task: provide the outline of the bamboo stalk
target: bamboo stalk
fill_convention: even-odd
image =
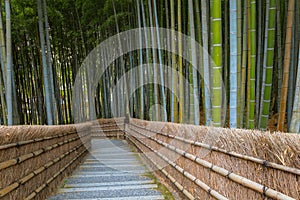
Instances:
[[[288,10],[287,27],[285,47],[284,64],[283,80],[282,83],[281,91],[280,108],[278,121],[278,125],[277,127],[279,131],[284,131],[285,117],[286,113],[286,109],[287,95],[289,84],[289,73],[291,58],[291,50],[292,46],[291,46],[293,34],[293,22],[294,14],[295,0],[289,0],[288,5]]]
[[[145,12],[144,3],[145,2],[141,1],[141,7],[142,19],[144,30],[144,39],[143,41],[145,44],[147,48],[150,42],[148,41],[150,37],[149,35],[148,37],[148,31],[146,31],[145,27],[150,26],[148,25],[147,24]],[[148,105],[147,105],[150,109],[150,106],[154,104],[154,99],[155,97],[153,95],[153,86],[152,84],[147,88],[149,88],[149,92],[150,94],[148,97]],[[149,79],[144,81],[146,82],[150,82],[154,80],[152,80],[153,73],[151,70],[151,68],[148,62],[147,63],[147,68],[146,73],[148,73],[146,77],[143,77]],[[150,57],[151,54],[150,53],[148,49],[148,48],[145,49],[146,57]],[[152,113],[149,113],[149,116],[151,120],[152,118]],[[144,92],[147,93],[146,89],[144,89]],[[147,111],[146,109],[144,112]],[[146,113],[145,115],[147,115]],[[145,116],[144,117],[145,119]]]
[[[248,128],[252,129],[255,128],[255,85],[256,77],[255,79],[256,65],[256,14],[256,0],[249,0],[249,29],[249,36],[248,34],[249,40],[249,51],[248,56],[249,54],[248,63],[248,75],[249,79],[248,86],[249,86],[248,91],[248,104],[247,106],[248,110],[247,115],[248,113]]]
[[[208,9],[209,5],[207,5],[207,1],[206,0],[202,0],[201,3],[201,13],[202,29],[203,53],[203,75],[204,87],[203,85],[204,96],[203,101],[204,101],[203,105],[205,105],[205,125],[209,126],[210,124],[211,126],[212,119],[212,115],[211,94],[211,87],[210,72],[210,68],[209,47],[209,28],[208,24],[209,20],[209,14]]]
[[[222,72],[223,70],[222,49],[222,4],[221,0],[210,0],[211,2],[211,15],[212,19],[211,23],[212,27],[211,29],[212,37],[211,41],[212,49],[211,56],[212,54],[212,60],[214,63],[212,67],[212,73],[213,77],[212,82],[212,117],[213,125],[217,127],[223,126],[222,125],[222,99],[223,91]]]
[[[237,7],[237,0],[232,0],[229,2],[230,8],[230,59],[230,127],[233,128],[237,128],[237,101],[238,95],[237,97],[238,88],[237,90],[238,84],[237,80],[238,74],[238,37],[237,28],[238,24]]]
[[[241,94],[240,92],[241,97],[240,102],[241,102],[240,109],[240,128],[243,128],[245,120],[244,121],[245,110],[245,106],[246,88],[246,76],[247,60],[247,56],[248,48],[247,44],[248,40],[247,41],[248,35],[248,31],[247,33],[248,28],[247,17],[248,13],[247,4],[247,0],[244,0],[243,17],[243,25],[242,44],[242,52],[243,50],[242,57],[242,61],[240,78],[241,80]]]
[[[140,98],[138,98],[139,110],[138,108],[139,117],[142,119],[144,119],[144,86],[143,88],[144,81],[144,77],[142,68],[139,68],[139,74],[138,72],[139,84],[141,85],[140,90],[138,97]],[[140,0],[136,0],[137,5],[138,19],[139,37],[139,43],[140,47],[139,54],[139,65],[142,66],[143,62],[143,58],[142,41],[143,43],[142,36],[142,32],[141,27],[142,29],[141,21],[140,4]]]
[[[297,69],[298,67],[297,76],[296,88],[295,92],[294,103],[292,117],[290,127],[290,131],[296,133],[300,133],[300,43],[298,47],[299,48],[298,63]]]
[[[164,86],[164,78],[163,69],[162,64],[163,66],[162,51],[160,50],[161,46],[161,36],[159,30],[159,25],[157,13],[157,7],[156,0],[153,1],[153,2],[155,22],[155,27],[157,38],[158,54],[159,68],[158,72],[159,78],[159,82],[158,80],[160,87],[159,85],[160,96],[161,96],[160,100],[163,108],[161,112],[162,116],[161,121],[167,121],[166,104],[166,98]]]
[[[256,104],[255,108],[256,118],[255,116],[256,124],[256,129],[258,126],[259,117],[260,107],[260,102],[261,96],[260,98],[261,92],[261,70],[263,65],[262,64],[262,54],[264,49],[263,44],[263,35],[264,29],[263,25],[264,23],[263,10],[262,6],[264,2],[260,1],[257,1],[257,46],[257,50],[256,69]]]
[[[279,3],[279,7],[277,10],[277,20],[276,18],[277,24],[277,42],[278,46],[277,55],[278,59],[277,64],[278,83],[277,104],[277,109],[280,110],[281,95],[283,72],[283,50],[281,49],[285,49],[282,46],[283,37],[282,36],[283,34],[281,18],[281,11],[282,3]],[[285,3],[284,1],[283,3]]]
[[[173,53],[171,57],[171,64],[174,69],[171,76],[172,87],[171,100],[170,110],[171,118],[171,122],[177,122],[177,119],[178,109],[176,101],[177,91],[176,87],[177,83],[177,59],[176,55]],[[175,5],[174,0],[172,0],[170,1],[170,5],[171,25],[171,39],[172,37],[171,44],[172,52],[176,52],[176,46],[175,35],[176,37],[175,28]]]
[[[259,117],[260,115],[259,123],[258,127],[263,130],[265,130],[267,126],[267,124],[269,117],[269,112],[271,100],[271,96],[272,86],[273,75],[274,61],[273,62],[274,55],[275,39],[276,15],[276,11],[277,7],[276,0],[267,0],[266,12],[267,14],[266,20],[265,41],[265,48],[264,53],[265,51],[264,60],[263,79],[262,84],[263,82],[262,94],[261,92],[260,112]]]
[[[183,118],[184,112],[184,93],[183,74],[183,60],[181,56],[178,56],[178,60],[179,76],[179,113],[178,121],[179,123],[183,123],[184,122]],[[178,16],[177,14],[178,22],[178,51],[179,55],[182,55],[183,53],[182,33],[182,0],[179,0],[177,1],[178,7],[177,6],[178,12]]]
[[[159,99],[158,81],[158,70],[159,72],[157,65],[157,50],[156,52],[157,46],[156,40],[157,38],[156,31],[152,28],[150,29],[150,33],[152,46],[153,72],[153,81],[154,101],[154,105],[158,105],[160,97]],[[151,1],[152,0],[148,0],[148,3],[150,27],[155,27],[153,25],[153,18],[152,13],[153,15]],[[160,108],[159,106],[154,114],[154,118],[152,118],[156,121],[161,121],[161,115]]]
[[[291,48],[290,71],[289,73],[288,86],[289,84],[287,95],[288,95],[287,100],[287,116],[286,114],[287,122],[287,130],[289,133],[289,127],[291,123],[291,120],[295,94],[296,88],[296,78],[297,70],[298,52],[299,32],[299,28],[298,24],[300,24],[299,18],[300,14],[299,9],[299,1],[295,1],[294,20],[294,24],[297,26],[293,26],[293,34]]]
[[[237,126],[238,128],[241,127],[241,103],[242,105],[241,98],[241,74],[242,56],[242,4],[241,6],[242,2],[239,0],[237,0],[237,41]]]
[[[195,33],[194,14],[194,7],[193,2],[192,0],[188,0],[189,18],[189,28],[191,39],[191,59],[192,63],[191,67],[192,71],[192,77],[193,85],[192,89],[193,97],[192,95],[193,100],[193,104],[194,104],[192,109],[194,110],[194,116],[192,117],[194,120],[192,123],[196,125],[199,125],[200,123],[200,117],[199,102],[198,85],[198,79],[197,74],[199,66],[197,66],[197,60],[195,39],[196,39]]]

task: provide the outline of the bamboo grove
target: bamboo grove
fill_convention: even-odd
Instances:
[[[61,124],[74,122],[72,103],[72,88],[78,71],[86,56],[99,44],[108,38],[124,31],[139,28],[141,37],[146,37],[153,48],[142,48],[125,54],[116,59],[99,79],[96,95],[91,97],[88,93],[88,99],[94,98],[96,105],[87,109],[94,110],[96,115],[103,118],[123,116],[129,112],[130,116],[143,119],[230,127],[267,130],[274,125],[278,131],[300,132],[300,54],[299,50],[300,14],[300,2],[296,0],[107,0],[86,1],[80,0],[34,1],[26,0],[4,0],[1,12],[4,17],[0,19],[1,73],[0,79],[1,99],[1,124]],[[159,48],[166,38],[153,28],[151,32],[142,32],[142,27],[160,27],[174,31],[166,37],[172,50],[165,51]],[[116,96],[112,92],[119,79],[126,73],[130,73],[134,69],[138,70],[133,80],[129,80]],[[158,80],[168,82],[171,88],[158,84],[147,84],[135,90],[131,88],[132,82],[142,83],[146,80]],[[142,71],[138,66],[154,63],[155,67]],[[183,41],[184,34],[193,39],[187,48]],[[170,52],[190,53],[189,60]],[[165,77],[161,66],[172,66]],[[196,51],[196,42],[201,45],[202,50]],[[183,84],[183,79],[188,80],[188,85]],[[90,119],[87,115],[85,121]]]

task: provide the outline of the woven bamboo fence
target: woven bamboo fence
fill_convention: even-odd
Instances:
[[[57,189],[64,177],[70,174],[86,153],[91,143],[90,131],[91,123],[63,126],[26,126],[0,127],[0,199],[44,199],[50,194]]]
[[[171,123],[142,121],[144,120],[131,119],[129,124],[126,125],[125,135],[143,154],[149,162],[152,168],[156,170],[161,177],[162,181],[169,183],[184,195],[183,199],[300,199],[300,136],[295,134],[261,132],[249,130],[214,128],[210,128],[202,126],[182,125]]]

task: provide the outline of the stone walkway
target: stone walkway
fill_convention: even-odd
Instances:
[[[159,200],[164,199],[160,192],[156,190],[157,186],[153,180],[144,176],[147,172],[146,168],[137,158],[137,153],[131,152],[130,148],[125,140],[92,139],[92,151],[86,158],[86,159],[71,176],[64,181],[64,185],[59,189],[55,195],[49,198],[49,200],[62,200],[81,199],[94,200],[98,199],[109,200]]]

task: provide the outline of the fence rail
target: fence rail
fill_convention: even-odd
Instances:
[[[171,123],[153,122],[149,122],[135,119],[131,119],[125,130],[126,136],[143,154],[152,164],[166,176],[162,178],[172,177],[170,181],[180,190],[185,192],[187,199],[201,198],[206,199],[212,198],[219,199],[264,199],[265,197],[273,199],[300,199],[299,191],[300,185],[299,179],[300,169],[269,161],[268,159],[257,158],[250,155],[246,155],[210,144],[206,144],[200,141],[185,138],[189,129],[189,125],[176,125]],[[209,151],[207,156],[201,158],[197,154],[201,148]],[[194,133],[202,134],[204,128],[194,127]],[[241,138],[244,135],[237,133],[237,137]],[[266,134],[266,138],[273,139],[266,133],[262,134]],[[295,166],[299,161],[296,155]],[[271,150],[266,148],[263,151],[269,152]],[[257,179],[263,176],[265,179],[259,180]],[[259,173],[260,177],[254,177]],[[282,137],[289,137],[289,135],[285,135]],[[233,142],[231,145],[238,145]],[[240,131],[238,129],[230,131]],[[295,149],[299,149],[300,144]],[[222,129],[217,130],[222,132]],[[290,136],[295,138],[295,135]],[[181,127],[188,126],[185,128]]]
[[[300,136],[291,134],[274,134],[241,130],[233,130],[184,125],[162,122],[151,122],[142,120],[118,118],[118,119],[103,119],[79,125],[59,126],[47,127],[43,126],[0,128],[0,199],[44,199],[57,188],[63,178],[72,172],[91,146],[91,137],[110,137],[125,138],[137,147],[147,162],[157,173],[163,181],[168,183],[187,199],[266,199],[300,199]]]
[[[290,167],[281,165],[276,163],[261,159],[246,155],[243,155],[232,151],[228,151],[224,149],[210,145],[197,141],[190,140],[185,138],[170,134],[165,133],[158,131],[154,131],[150,129],[132,123],[130,125],[136,128],[139,128],[140,130],[147,131],[167,137],[171,139],[174,139],[185,143],[188,144],[199,147],[204,148],[210,151],[214,151],[218,152],[241,159],[252,162],[257,163],[266,167],[270,167],[271,168],[276,169],[290,173],[297,175],[300,175],[300,169]]]
[[[50,193],[56,189],[62,179],[73,171],[77,164],[86,153],[91,144],[91,136],[90,131],[91,123],[78,125],[58,126],[49,127],[43,126],[5,127],[0,130],[0,172],[1,176],[0,187],[0,199],[45,199]]]

